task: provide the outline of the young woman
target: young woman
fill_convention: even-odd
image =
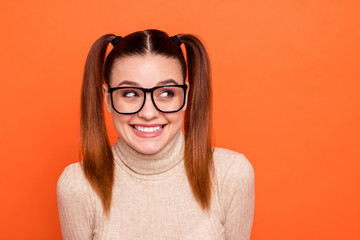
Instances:
[[[170,37],[160,30],[146,30],[133,33],[123,38],[112,34],[104,35],[95,42],[90,51],[86,61],[81,98],[81,149],[82,161],[67,166],[58,180],[57,189],[58,206],[63,239],[70,240],[108,239],[112,240],[129,239],[156,240],[161,239],[242,240],[249,239],[252,227],[254,207],[254,174],[252,166],[243,155],[226,149],[213,148],[211,144],[211,83],[209,59],[204,46],[198,38],[189,34],[181,34]],[[114,126],[119,135],[117,143],[111,148],[106,131],[103,113],[103,101],[107,110],[112,116]],[[181,44],[185,44],[186,62],[181,48]],[[106,51],[111,42],[111,52],[106,57]],[[184,117],[184,135],[181,129]]]

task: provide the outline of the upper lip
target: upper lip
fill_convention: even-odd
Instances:
[[[129,124],[133,126],[148,127],[154,127],[166,125],[167,124]]]

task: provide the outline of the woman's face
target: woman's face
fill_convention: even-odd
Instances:
[[[110,96],[106,86],[104,86],[104,95],[106,108],[112,115],[114,126],[120,136],[130,147],[139,152],[145,154],[153,154],[158,152],[163,149],[181,128],[183,119],[183,111],[185,111],[186,103],[182,110],[174,113],[162,113],[155,108],[151,99],[150,93],[146,93],[146,100],[144,106],[138,113],[127,115],[117,113],[112,107]],[[110,87],[134,87],[151,88],[161,85],[183,85],[183,78],[179,60],[158,55],[153,55],[149,54],[144,56],[132,56],[119,59],[114,64],[110,77]]]

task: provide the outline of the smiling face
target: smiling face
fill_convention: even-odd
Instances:
[[[186,105],[180,111],[172,113],[163,113],[158,111],[151,100],[150,93],[147,93],[145,104],[142,109],[138,113],[127,115],[117,113],[112,107],[111,102],[111,98],[106,86],[104,86],[104,94],[105,104],[108,112],[112,114],[113,123],[116,130],[124,141],[131,147],[138,152],[145,154],[153,154],[162,150],[181,128],[183,119],[183,111],[185,111]],[[159,55],[153,55],[149,54],[144,56],[131,56],[119,59],[114,63],[110,77],[110,87],[132,87],[151,88],[161,85],[182,85],[184,82],[181,67],[179,61],[173,58],[169,58]]]

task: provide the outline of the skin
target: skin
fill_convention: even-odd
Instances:
[[[141,111],[135,114],[127,115],[117,113],[112,107],[108,87],[104,84],[103,89],[105,104],[107,111],[112,114],[113,124],[120,137],[131,147],[138,152],[145,154],[154,154],[162,150],[176,134],[181,128],[183,120],[183,113],[186,109],[187,99],[184,107],[179,112],[171,113],[163,113],[158,111],[153,104],[151,100],[150,93],[147,93],[145,104]],[[165,85],[184,84],[180,63],[177,59],[169,58],[159,55],[148,54],[144,56],[132,56],[119,59],[114,64],[110,77],[110,87],[123,86],[134,86],[146,88],[151,88],[160,85]],[[144,134],[140,137],[132,125],[140,125],[144,127],[149,126],[165,125],[160,134]],[[172,80],[176,82],[163,84],[167,80]]]

